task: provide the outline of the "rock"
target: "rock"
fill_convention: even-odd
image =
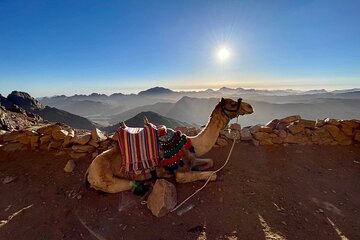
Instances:
[[[239,130],[229,129],[229,131],[225,131],[225,137],[231,140],[238,140],[242,137],[240,137],[240,132]]]
[[[254,139],[252,139],[252,144],[255,146],[259,146],[259,144],[260,144],[258,140]]]
[[[71,130],[68,130],[68,132],[67,136],[72,137],[76,136],[75,135],[75,131],[73,129],[69,129]]]
[[[241,125],[237,123],[233,123],[230,125],[230,129],[235,130],[241,131]]]
[[[171,183],[167,181],[164,179],[158,179],[155,184],[152,191],[147,200],[147,206],[151,211],[154,216],[159,217],[165,216],[168,213],[176,206],[177,202],[177,194],[175,186]]]
[[[76,144],[84,145],[87,144],[90,140],[92,136],[90,135],[92,134],[88,134],[80,136],[76,136],[73,138],[73,142]]]
[[[319,127],[317,128],[324,126],[325,125],[325,121],[320,119],[317,119],[315,125],[315,127]]]
[[[277,144],[282,144],[283,142],[283,138],[282,138],[278,136],[274,137],[271,138],[272,143]]]
[[[252,135],[253,134],[254,134],[260,130],[261,126],[260,125],[257,125],[250,127],[250,129],[249,129]]]
[[[37,132],[41,134],[50,135],[51,135],[53,131],[61,130],[61,127],[60,126],[56,124],[51,124],[53,125],[48,125],[44,127],[38,129]]]
[[[325,124],[331,124],[329,125],[339,126],[340,124],[340,122],[338,120],[329,118],[325,118],[327,119],[324,119]]]
[[[329,125],[325,125],[324,128],[329,132],[331,136],[335,138],[340,132],[340,129],[333,124],[327,124]]]
[[[300,119],[299,121],[299,125],[303,125],[305,128],[314,129],[315,129],[316,123],[316,121],[312,120]]]
[[[91,139],[87,144],[92,146],[96,148],[98,148],[100,146],[98,142],[97,142],[93,139]]]
[[[249,128],[243,128],[241,131],[241,140],[243,141],[247,141],[252,140],[252,136],[250,132]]]
[[[20,143],[10,143],[8,144],[3,146],[2,149],[4,151],[8,152],[21,151],[26,149],[26,146]]]
[[[259,132],[272,133],[273,131],[273,129],[269,127],[261,127],[259,130]]]
[[[88,154],[86,153],[70,152],[69,154],[71,158],[76,159],[78,159],[86,157]]]
[[[36,136],[30,136],[30,144],[32,148],[38,147],[39,146],[39,142],[40,136],[38,135],[34,135]]]
[[[261,140],[265,139],[270,138],[270,134],[269,133],[261,132],[257,132],[254,134],[253,135],[256,140]]]
[[[52,139],[51,136],[47,135],[43,135],[45,136],[41,136],[40,139],[40,143],[43,144],[49,143],[51,140]]]
[[[96,143],[102,141],[106,140],[107,138],[102,131],[96,128],[91,131],[92,141],[93,139]]]
[[[339,121],[343,124],[344,124],[353,129],[359,128],[360,126],[360,121],[358,120],[352,119],[354,120],[343,120]]]
[[[75,152],[84,153],[89,152],[93,152],[95,149],[95,147],[90,145],[74,145],[73,144],[72,149]]]
[[[287,132],[284,130],[278,130],[275,132],[280,138],[285,139],[287,135]]]
[[[75,170],[76,165],[74,161],[75,160],[69,160],[64,168],[64,171],[68,173],[73,172],[74,168]]]
[[[220,137],[216,140],[216,144],[221,147],[227,146],[229,144],[227,140],[221,137]]]
[[[25,145],[29,145],[30,143],[30,137],[24,134],[25,135],[20,135],[16,140],[21,143]]]
[[[12,182],[18,178],[16,177],[6,176],[3,181],[3,184],[8,184]]]
[[[352,135],[351,137],[347,135],[342,131],[340,131],[338,135],[335,138],[336,141],[341,145],[348,145],[352,144]]]
[[[286,124],[288,125],[292,123],[300,120],[302,118],[298,115],[292,115],[294,116],[289,116],[280,120],[279,124],[282,123]]]
[[[269,138],[265,139],[260,140],[259,144],[262,145],[273,145],[273,143],[271,139]]]
[[[278,124],[280,123],[280,120],[278,119],[274,119],[272,120],[265,125],[265,127],[268,127],[272,129],[276,129]]]
[[[61,141],[51,141],[49,145],[48,146],[48,150],[56,149],[60,149],[61,145],[62,147],[63,142]]]
[[[70,134],[68,135],[64,138],[63,147],[66,148],[70,147],[72,145],[73,141],[73,136],[71,136]]]
[[[289,132],[284,140],[284,143],[293,143],[291,144],[297,143],[297,139],[296,138],[293,134],[290,133]]]
[[[56,140],[63,140],[68,134],[69,133],[65,130],[56,130],[51,133],[53,134],[51,134],[53,139]]]
[[[353,128],[352,128],[348,125],[343,123],[340,125],[340,129],[344,132],[345,135],[349,136],[353,136]]]
[[[360,130],[355,130],[354,133],[354,140],[358,142],[360,142]]]
[[[292,124],[287,127],[292,134],[296,134],[302,132],[304,132],[305,127],[302,125],[296,124]]]

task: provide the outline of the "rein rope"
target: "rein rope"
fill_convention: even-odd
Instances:
[[[220,171],[226,166],[229,161],[231,155],[235,144],[235,137],[234,137],[232,145],[226,160],[224,164],[218,169],[212,172],[205,183],[198,189],[192,194],[184,200],[169,212],[173,212],[175,211],[184,204],[190,199],[203,189],[204,189],[210,180],[212,176],[216,173]],[[238,118],[237,116],[236,123],[238,123]]]

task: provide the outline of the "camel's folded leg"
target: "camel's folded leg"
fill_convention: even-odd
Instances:
[[[203,171],[208,169],[212,167],[213,165],[213,160],[209,158],[204,158],[206,159],[200,158],[195,158],[191,163],[191,169],[197,171]]]
[[[123,179],[113,176],[107,176],[101,177],[94,175],[89,174],[87,178],[92,188],[105,192],[110,193],[116,193],[132,189],[133,185],[133,181],[127,180],[128,179]]]
[[[182,183],[187,183],[197,181],[206,181],[211,175],[210,181],[215,181],[217,176],[216,177],[216,173],[214,173],[211,171],[202,171],[204,172],[198,171],[191,171],[187,172],[177,172],[175,173],[176,179],[177,182]]]

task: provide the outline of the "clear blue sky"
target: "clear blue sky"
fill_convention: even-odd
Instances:
[[[175,89],[193,89],[218,88],[222,86],[237,87],[272,88],[293,88],[297,89],[324,88],[330,89],[360,87],[360,1],[307,0],[303,1],[284,0],[242,1],[192,1],[178,0],[118,1],[80,0],[72,1],[0,0],[0,93],[6,95],[13,90],[24,90],[35,96],[49,96],[57,94],[91,93],[134,92],[158,85]],[[220,63],[215,56],[215,50],[225,44],[232,54],[226,63]]]

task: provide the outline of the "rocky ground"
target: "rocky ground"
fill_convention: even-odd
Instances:
[[[175,212],[161,218],[155,218],[141,201],[145,200],[128,192],[113,194],[103,194],[94,190],[83,188],[82,177],[91,160],[88,156],[75,160],[76,166],[73,172],[67,174],[63,169],[70,157],[63,152],[41,150],[6,152],[0,149],[0,239],[184,239],[360,239],[360,193],[358,184],[360,180],[360,149],[358,145],[340,146],[313,145],[309,146],[293,145],[255,146],[249,143],[238,143],[235,148],[229,163],[220,173],[217,181],[211,183],[201,192],[187,203],[194,204],[194,208],[179,217]],[[176,184],[179,202],[184,199],[203,184],[198,182],[190,184]],[[230,146],[215,148],[206,155],[215,160],[217,169],[225,160]]]

